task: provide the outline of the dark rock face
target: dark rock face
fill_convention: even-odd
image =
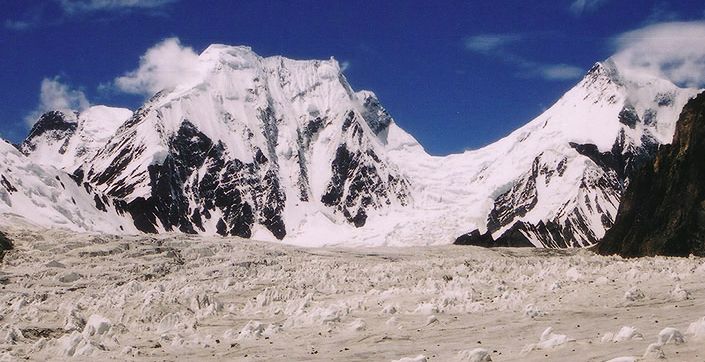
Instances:
[[[585,225],[573,225],[574,221],[570,220],[582,220],[579,218],[573,218],[566,221],[564,225],[552,220],[546,223],[540,221],[536,224],[519,221],[514,224],[497,238],[493,238],[491,230],[481,234],[477,229],[470,233],[462,235],[455,240],[454,244],[459,245],[472,245],[486,247],[535,247],[531,240],[538,240],[542,245],[552,248],[568,248],[573,246],[570,241],[574,239],[574,232],[577,230],[585,231],[590,229]]]
[[[520,225],[524,225],[525,224],[520,222],[513,225],[511,229],[504,233],[502,236],[495,240],[489,231],[483,234],[478,231],[480,230],[475,230],[467,234],[462,235],[455,240],[454,244],[459,245],[472,245],[484,247],[532,247],[534,246],[522,232]]]
[[[633,129],[635,128],[636,124],[640,122],[639,116],[633,106],[628,105],[623,108],[619,114],[618,118],[619,122]]]
[[[539,155],[534,160],[531,171],[508,190],[500,195],[495,200],[495,204],[488,217],[488,231],[494,232],[514,221],[514,219],[523,216],[537,204],[538,198],[536,184],[539,174],[547,175],[550,179],[554,172],[561,176],[565,170],[565,160],[560,162],[557,169],[552,169],[541,164],[541,156]]]
[[[325,193],[321,196],[321,202],[325,205],[333,208],[337,211],[342,213],[346,219],[357,227],[361,227],[365,225],[368,216],[367,211],[371,208],[377,209],[391,204],[393,199],[397,199],[402,205],[406,205],[409,197],[408,184],[405,180],[390,173],[385,177],[385,173],[379,168],[386,167],[373,149],[363,147],[363,129],[352,110],[343,122],[342,129],[344,133],[348,133],[357,150],[352,151],[347,144],[342,144],[337,148],[335,157],[331,164],[332,176]]]
[[[597,200],[591,199],[587,195],[597,193],[601,194],[604,200],[619,200],[634,171],[652,160],[658,146],[655,140],[648,135],[643,136],[642,145],[637,148],[626,144],[623,130],[618,136],[609,152],[601,152],[594,144],[584,144],[570,143],[571,147],[580,154],[590,159],[601,171],[584,175],[578,187],[585,197],[577,202],[585,207],[560,208],[554,219],[532,223],[518,220],[532,210],[538,204],[537,183],[541,179],[547,186],[553,178],[563,177],[568,162],[565,158],[557,162],[545,161],[543,153],[535,158],[531,169],[527,172],[509,189],[496,197],[493,208],[488,216],[486,234],[480,234],[477,230],[460,236],[455,243],[485,246],[532,246],[531,239],[547,247],[562,248],[579,246],[578,239],[585,244],[595,244],[599,239],[587,222],[597,213],[605,229],[611,227],[615,216],[604,209]],[[507,229],[495,239],[491,236],[503,227]],[[477,235],[482,235],[478,240]]]
[[[16,187],[10,183],[4,175],[0,175],[0,185],[4,187],[8,193],[13,193],[18,191]]]
[[[203,224],[218,211],[221,216],[217,221],[217,232],[222,235],[230,235],[250,238],[255,221],[260,222],[280,240],[286,235],[285,226],[281,216],[284,206],[285,196],[279,185],[277,173],[261,150],[256,151],[254,163],[245,163],[225,156],[227,150],[221,142],[215,143],[186,119],[176,134],[169,141],[169,152],[163,163],[149,166],[149,175],[151,194],[147,199],[140,197],[128,203],[122,203],[121,209],[131,214],[137,228],[143,232],[157,233],[159,224],[168,231],[178,230],[187,234],[205,230]],[[122,197],[121,191],[131,187],[112,188],[111,197]],[[114,169],[120,169],[127,158],[117,157]],[[106,179],[110,179],[110,175],[103,174],[96,177],[97,182]]]
[[[2,259],[2,255],[5,251],[13,249],[13,245],[10,239],[1,231],[0,232],[0,262]]]
[[[705,256],[705,161],[705,93],[702,93],[685,106],[678,121],[672,145],[664,145],[659,148],[654,162],[641,169],[632,179],[623,197],[615,223],[598,245],[598,251],[603,254],[618,254],[628,257],[651,255],[664,255],[685,256],[691,254]]]
[[[309,177],[309,172],[307,166],[307,153],[310,147],[311,143],[317,136],[319,132],[324,126],[327,118],[316,117],[313,119],[309,120],[305,127],[301,128],[297,128],[297,162],[299,170],[299,178],[298,182],[299,190],[299,200],[305,202],[310,201],[312,196],[311,193]]]
[[[407,186],[404,180],[389,175],[384,181],[377,169],[379,162],[377,155],[371,150],[353,153],[348,150],[345,145],[340,145],[336,152],[336,156],[332,164],[333,175],[325,194],[320,198],[323,204],[334,208],[343,213],[346,219],[358,227],[364,226],[367,219],[367,209],[380,207],[391,204],[391,198],[397,198],[405,205],[408,194]]]
[[[77,129],[77,123],[66,119],[66,115],[59,111],[50,111],[42,115],[39,120],[35,123],[27,137],[19,147],[19,150],[25,154],[29,154],[36,149],[36,143],[39,138],[48,138],[55,142],[64,142],[59,149],[59,153],[63,154],[66,150],[66,146]]]
[[[376,97],[370,95],[365,98],[363,105],[363,111],[362,116],[375,134],[378,134],[387,128],[392,121],[392,117],[380,103]]]
[[[4,233],[0,231],[0,266],[4,258],[6,252],[13,249],[13,245],[11,241]]]
[[[657,141],[647,134],[642,136],[641,142],[641,146],[638,148],[626,145],[626,137],[622,129],[609,152],[600,152],[596,146],[591,144],[582,144],[570,143],[570,146],[579,153],[589,158],[604,170],[613,170],[617,175],[621,182],[626,183],[635,172],[654,159],[658,145]]]

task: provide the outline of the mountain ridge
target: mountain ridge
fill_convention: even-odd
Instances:
[[[80,183],[113,199],[107,207],[134,220],[136,229],[146,232],[170,231],[230,235],[316,245],[328,244],[405,245],[473,242],[471,235],[482,236],[486,246],[499,246],[504,233],[516,237],[511,243],[544,247],[592,246],[611,225],[631,169],[650,157],[658,145],[671,135],[679,109],[696,90],[682,89],[663,79],[631,74],[625,76],[611,59],[595,65],[582,80],[543,114],[497,142],[477,150],[442,157],[428,155],[415,138],[402,130],[371,91],[353,91],[335,60],[296,61],[279,56],[262,58],[249,48],[213,45],[201,54],[196,76],[180,86],[157,93],[109,136],[78,163],[72,155],[59,164]],[[23,153],[41,165],[46,157],[26,146]]]

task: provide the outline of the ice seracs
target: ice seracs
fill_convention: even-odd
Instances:
[[[79,231],[92,230],[115,233],[133,233],[137,231],[131,220],[116,210],[113,203],[103,194],[94,190],[90,185],[82,185],[65,172],[45,164],[40,164],[25,156],[12,145],[0,139],[0,204],[0,226],[19,225],[53,227]]]

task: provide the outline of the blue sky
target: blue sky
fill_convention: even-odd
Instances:
[[[26,135],[29,125],[26,119],[51,106],[66,104],[80,107],[90,103],[137,108],[146,95],[129,93],[115,86],[115,79],[139,67],[140,56],[164,39],[176,37],[182,46],[190,46],[198,53],[212,43],[251,46],[259,55],[280,55],[301,59],[334,57],[346,65],[345,75],[355,89],[372,89],[402,127],[411,133],[433,154],[446,154],[482,146],[498,139],[535,117],[578,81],[593,64],[629,47],[631,39],[623,34],[678,20],[704,27],[705,1],[653,1],[587,0],[541,1],[511,0],[487,1],[309,1],[67,0],[0,0],[0,135],[16,143]],[[705,49],[701,60],[695,53],[696,73],[705,61]],[[702,85],[699,74],[689,85]],[[646,48],[660,45],[646,42]]]

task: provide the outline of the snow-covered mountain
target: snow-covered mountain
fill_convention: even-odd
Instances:
[[[402,207],[410,202],[408,183],[397,168],[388,162],[384,148],[385,130],[392,121],[371,92],[354,93],[343,76],[336,61],[295,61],[280,57],[261,58],[248,48],[213,45],[201,54],[202,78],[193,83],[160,92],[122,124],[85,165],[74,162],[75,156],[67,151],[58,165],[81,165],[64,169],[102,192],[119,201],[122,209],[132,215],[137,228],[146,232],[179,231],[267,238],[281,239],[301,225],[319,219],[332,224],[349,224],[362,227],[370,214],[384,207]],[[66,137],[62,127],[53,131],[54,147]],[[45,159],[44,155],[28,147],[22,147],[31,158]]]
[[[446,159],[447,167],[469,167],[465,177],[474,187],[470,188],[481,196],[472,195],[474,199],[486,197],[493,201],[481,207],[480,215],[487,215],[486,229],[482,227],[460,238],[457,242],[485,245],[530,245],[555,247],[591,245],[601,238],[614,221],[620,198],[633,170],[652,158],[659,144],[670,143],[678,116],[688,99],[697,94],[697,90],[679,88],[667,80],[632,72],[608,60],[594,66],[582,80],[545,112],[507,137],[485,148]]]
[[[489,245],[586,246],[600,238],[614,219],[622,190],[632,169],[652,155],[658,144],[670,141],[679,111],[696,90],[679,88],[665,80],[625,71],[610,60],[596,65],[583,80],[543,114],[505,138],[478,150],[443,157],[429,156],[420,144],[396,124],[371,91],[353,92],[336,61],[299,61],[278,57],[262,58],[246,47],[212,45],[199,56],[198,79],[158,93],[131,115],[122,110],[94,107],[78,115],[66,111],[44,114],[20,148],[34,163],[57,165],[87,188],[106,196],[116,214],[130,215],[136,229],[145,232],[175,231],[285,240],[297,244],[350,244],[401,245],[461,242]]]

